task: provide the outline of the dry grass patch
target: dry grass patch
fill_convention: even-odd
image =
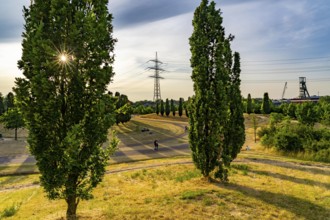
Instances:
[[[140,168],[136,170],[114,173],[105,176],[103,182],[94,190],[94,199],[81,202],[78,208],[79,219],[260,219],[260,216],[264,219],[329,219],[330,213],[329,167],[305,169],[302,165],[278,160],[278,164],[267,163],[267,159],[253,160],[241,159],[239,163],[234,163],[230,173],[230,182],[226,184],[218,182],[209,183],[204,180],[198,170],[194,168],[193,164],[183,164],[169,165],[169,163],[180,162],[182,158],[162,160],[144,161],[136,163],[110,165],[111,170]],[[45,198],[41,188],[24,189],[8,192],[0,192],[1,201],[0,212],[16,204],[21,204],[14,216],[7,219],[62,219],[65,215],[65,203],[61,201],[49,201]],[[164,165],[160,167],[149,167],[160,164]],[[277,156],[271,159],[276,162]]]

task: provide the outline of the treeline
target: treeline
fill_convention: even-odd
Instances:
[[[252,114],[250,113],[261,114],[280,113],[304,124],[310,124],[321,123],[326,125],[330,125],[330,96],[321,97],[317,103],[308,101],[301,103],[286,103],[284,102],[279,105],[274,105],[269,98],[268,93],[265,93],[263,99],[252,99],[249,93],[247,99],[243,101],[245,108],[245,113]]]
[[[279,151],[292,154],[300,158],[304,159],[327,162],[330,162],[330,131],[328,126],[330,125],[330,96],[320,98],[318,103],[307,102],[299,104],[283,104],[279,107],[282,109],[282,113],[276,113],[274,112],[270,114],[270,119],[269,126],[265,127],[258,131],[258,136],[260,137],[262,145],[269,148],[275,147],[274,148]],[[315,126],[317,122],[319,126]]]
[[[188,101],[184,101],[183,97],[178,99],[180,100],[176,100],[172,99],[170,100],[167,98],[164,103],[164,100],[159,100],[154,102],[145,100],[146,101],[139,101],[132,104],[133,112],[135,114],[145,114],[156,113],[157,115],[166,116],[170,116],[170,115],[174,116],[178,115],[180,118],[183,114],[184,115],[188,117],[187,107],[188,103]]]

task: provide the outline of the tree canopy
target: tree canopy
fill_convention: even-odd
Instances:
[[[49,199],[64,199],[68,206],[66,214],[68,219],[76,219],[76,210],[80,200],[92,198],[91,190],[102,180],[109,157],[116,146],[116,139],[114,139],[104,147],[108,134],[108,130],[115,122],[115,107],[111,95],[107,94],[107,87],[114,74],[112,66],[114,59],[113,49],[116,40],[112,37],[112,16],[108,11],[108,1],[74,1],[52,0],[50,1],[36,1],[28,8],[24,7],[23,11],[25,20],[22,47],[22,56],[18,64],[19,68],[23,71],[24,78],[17,78],[15,91],[18,103],[29,131],[28,142],[30,151],[36,158],[38,168],[41,174],[40,181]]]
[[[189,40],[190,44],[191,56],[192,78],[194,85],[194,90],[195,94],[189,102],[189,139],[193,160],[197,168],[200,169],[204,177],[210,178],[210,173],[217,168],[215,177],[219,177],[223,180],[227,180],[227,168],[236,156],[244,142],[245,136],[244,130],[243,107],[240,91],[240,58],[238,53],[233,54],[230,48],[230,43],[234,37],[230,34],[227,38],[222,23],[221,11],[217,10],[213,1],[210,3],[206,0],[202,0],[200,6],[195,10],[193,24],[194,30]]]

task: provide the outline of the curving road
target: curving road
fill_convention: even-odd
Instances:
[[[181,130],[178,134],[174,135],[166,135],[159,139],[159,150],[154,152],[153,147],[153,141],[147,140],[137,140],[132,143],[125,144],[125,141],[121,141],[118,147],[118,149],[111,158],[110,163],[116,163],[134,161],[138,160],[159,158],[179,156],[190,155],[190,150],[188,144],[187,138],[187,134],[185,131],[185,127],[188,123],[174,121],[140,118],[139,121],[149,121],[152,125],[152,121],[159,122],[166,124],[170,124],[177,127]],[[32,155],[26,154],[14,154],[12,155],[6,155],[0,156],[0,165],[21,164],[35,164],[36,161]],[[1,140],[0,145],[4,146],[11,140]],[[157,130],[153,130],[154,134],[158,132]],[[159,132],[158,135],[162,135]]]

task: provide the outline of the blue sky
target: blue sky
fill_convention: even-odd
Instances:
[[[243,96],[247,97],[248,92],[254,97],[262,97],[264,92],[268,92],[271,98],[280,98],[282,93],[285,82],[289,83],[284,97],[289,98],[299,96],[299,76],[307,77],[307,87],[311,95],[330,95],[330,1],[326,0],[216,0],[217,5],[222,11],[226,33],[235,35],[235,39],[232,45],[232,50],[240,52],[242,70],[241,77],[242,83],[241,88]],[[168,98],[176,99],[193,95],[190,64],[190,53],[188,39],[192,32],[191,22],[195,8],[199,5],[200,1],[193,0],[110,0],[109,9],[114,16],[114,35],[118,40],[115,49],[116,60],[114,66],[116,74],[113,82],[109,86],[109,90],[126,94],[132,100],[152,100],[154,81],[149,76],[154,73],[146,69],[154,64],[148,60],[154,59],[157,50],[158,57],[163,63],[162,68],[167,70],[161,74],[165,79],[161,81],[161,95],[163,99]],[[23,28],[22,6],[29,5],[30,0],[18,0],[3,2],[0,11],[0,92],[5,95],[9,92],[14,85],[14,78],[22,76],[17,67],[17,61],[21,55],[21,35]]]

